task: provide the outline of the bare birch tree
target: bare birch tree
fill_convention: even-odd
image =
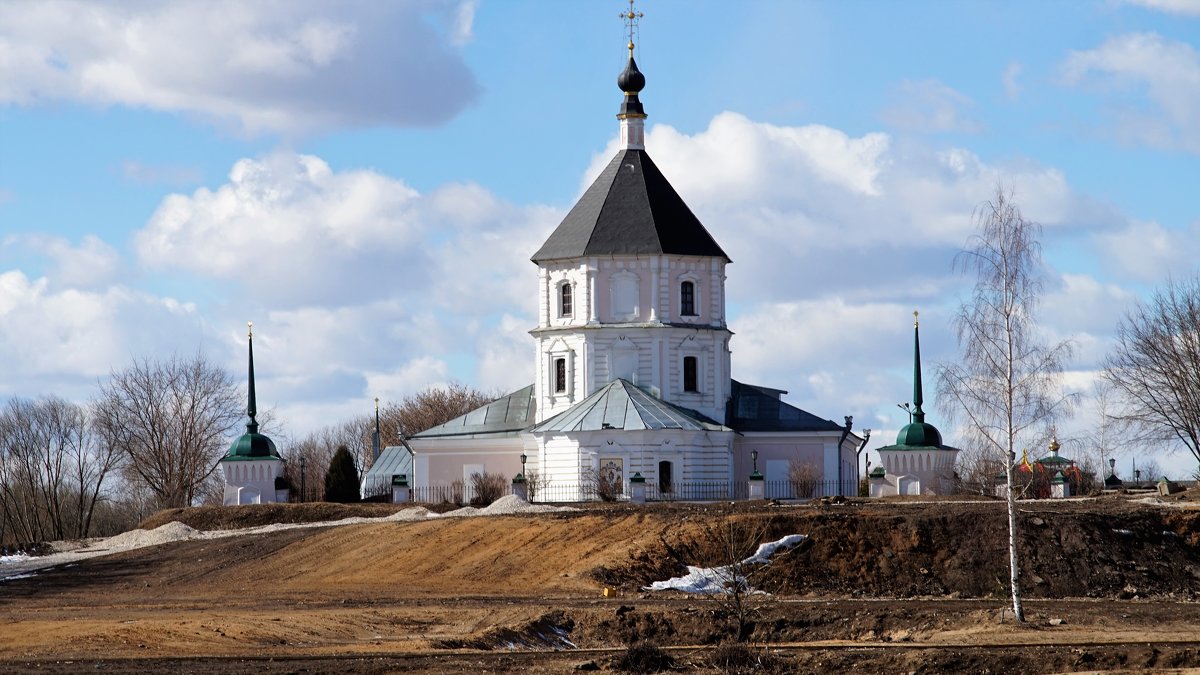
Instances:
[[[1020,587],[1015,499],[1014,464],[1019,448],[1039,445],[1051,423],[1071,409],[1072,397],[1063,393],[1058,380],[1064,363],[1073,353],[1069,341],[1047,346],[1036,334],[1035,314],[1041,295],[1039,225],[1024,218],[1011,196],[998,185],[994,199],[981,205],[973,215],[979,231],[955,260],[955,266],[964,273],[975,273],[976,280],[971,296],[961,304],[955,319],[961,356],[959,363],[938,367],[939,404],[950,418],[963,424],[967,447],[1002,461],[1007,477],[1010,582],[1013,611],[1017,621],[1024,621]]]
[[[1102,378],[1115,396],[1108,417],[1131,432],[1131,440],[1160,447],[1177,448],[1182,444],[1200,464],[1200,277],[1180,282],[1170,281],[1146,302],[1140,303],[1126,315],[1118,325],[1116,344],[1113,351],[1105,360]]]
[[[124,370],[113,373],[109,381],[101,384],[101,393],[94,405],[97,427],[106,442],[119,450],[123,456],[126,476],[141,482],[153,492],[161,508],[190,506],[195,496],[197,487],[213,472],[229,438],[240,420],[243,398],[229,374],[211,363],[200,353],[186,360],[177,356],[165,361],[136,360]]]

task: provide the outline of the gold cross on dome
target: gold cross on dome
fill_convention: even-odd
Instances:
[[[629,7],[628,11],[620,13],[620,17],[624,20],[627,33],[628,42],[627,46],[632,57],[635,44],[634,37],[637,31],[639,20],[645,15],[641,12],[636,10],[635,5],[635,0],[629,0]]]

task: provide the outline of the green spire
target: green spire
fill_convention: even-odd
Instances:
[[[248,409],[247,407],[248,420],[246,426],[248,433],[254,434],[258,432],[259,425],[256,420],[256,405],[255,382],[254,370],[252,322],[248,322],[249,365],[248,366]]]
[[[923,423],[925,415],[922,409],[923,399],[923,394],[921,368],[919,338],[919,315],[918,311],[914,311],[914,400],[913,421],[919,423]]]

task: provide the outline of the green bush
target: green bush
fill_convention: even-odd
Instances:
[[[325,487],[324,498],[326,502],[347,503],[358,502],[360,498],[359,487],[360,481],[353,457],[346,446],[339,446],[331,459],[325,478]]]

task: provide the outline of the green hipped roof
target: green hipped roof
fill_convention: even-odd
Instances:
[[[552,433],[615,430],[636,430],[659,429],[725,431],[732,430],[698,412],[672,404],[657,397],[624,379],[616,379],[561,413],[529,429],[533,433]]]
[[[247,432],[234,441],[221,461],[282,460],[274,443],[270,438],[258,432],[259,425],[256,420],[256,400],[252,338],[252,334],[248,337],[249,351],[248,380],[248,420],[246,424]]]
[[[923,390],[920,357],[919,338],[919,323],[914,320],[914,405],[911,415],[911,421],[899,431],[895,445],[881,447],[877,451],[953,450],[957,451],[957,448],[944,446],[940,432],[933,425],[925,422],[925,414],[923,410]]]

